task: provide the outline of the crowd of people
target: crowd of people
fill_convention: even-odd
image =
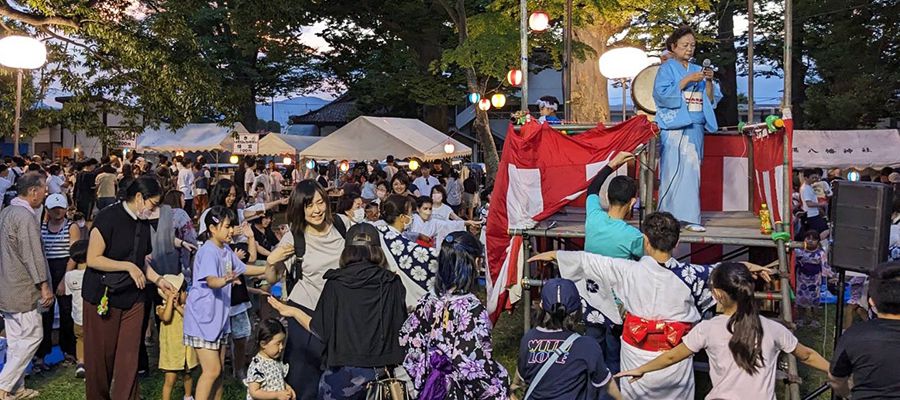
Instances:
[[[693,354],[705,350],[710,360],[711,398],[773,398],[778,354],[790,353],[813,368],[828,373],[837,393],[855,398],[890,398],[900,392],[900,381],[890,375],[900,358],[900,266],[891,263],[870,276],[862,297],[875,319],[855,324],[845,333],[831,362],[802,344],[786,326],[761,316],[753,294],[757,280],[768,280],[771,271],[752,263],[689,264],[672,257],[683,225],[668,212],[648,214],[639,231],[625,221],[636,200],[637,184],[627,176],[610,177],[614,170],[634,157],[620,151],[588,186],[585,252],[556,251],[535,255],[530,261],[557,261],[560,277],[544,282],[534,313],[536,325],[522,338],[516,371],[507,371],[494,355],[491,320],[477,293],[477,279],[484,271],[484,244],[480,236],[488,199],[476,171],[438,161],[409,172],[389,156],[385,162],[363,162],[341,173],[336,163],[309,168],[304,161],[288,168],[247,158],[232,177],[213,176],[201,158],[157,158],[157,168],[140,156],[54,163],[39,158],[15,158],[0,166],[0,185],[7,193],[0,219],[0,303],[8,345],[6,361],[0,376],[0,400],[38,398],[39,393],[23,384],[28,364],[34,374],[55,368],[42,362],[56,343],[85,385],[86,399],[139,399],[139,377],[156,368],[164,372],[162,398],[169,400],[181,380],[186,399],[222,399],[226,366],[246,385],[247,399],[365,399],[377,392],[421,399],[507,399],[523,388],[527,399],[688,399],[694,397]],[[797,256],[804,269],[818,274],[826,268],[820,243],[827,241],[827,230],[820,231],[806,188],[799,188],[806,246]],[[798,304],[806,310],[812,297],[798,287]],[[608,209],[600,208],[601,187],[608,181]],[[900,201],[895,201],[893,223],[900,230]],[[158,347],[154,366],[148,348]],[[58,335],[52,335],[58,314]],[[815,184],[809,171],[806,185]]]

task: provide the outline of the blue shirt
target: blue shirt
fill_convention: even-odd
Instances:
[[[598,194],[592,194],[587,197],[586,204],[585,241],[585,251],[610,257],[634,260],[640,259],[644,255],[643,244],[643,237],[640,231],[623,220],[611,218],[601,206]]]
[[[534,389],[530,398],[532,400],[552,399],[557,400],[577,400],[598,399],[601,391],[611,379],[611,374],[604,362],[603,353],[596,339],[582,335],[574,341],[568,353],[559,356],[554,365],[550,367]],[[518,369],[525,382],[532,383],[538,373],[550,356],[573,333],[568,331],[551,331],[541,328],[534,328],[525,334],[521,342]]]

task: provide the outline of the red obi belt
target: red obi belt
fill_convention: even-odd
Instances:
[[[626,312],[624,323],[624,328],[622,338],[625,343],[640,349],[647,351],[659,352],[669,350],[677,346],[681,343],[683,336],[687,334],[693,326],[693,324],[684,322],[676,322],[643,319]]]

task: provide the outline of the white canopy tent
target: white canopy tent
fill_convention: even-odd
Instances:
[[[843,130],[829,131],[795,130],[793,134],[793,164],[795,168],[863,168],[893,167],[900,166],[900,132],[896,129],[885,129],[881,130]]]
[[[410,157],[415,157],[425,160],[443,159],[469,155],[473,152],[469,147],[417,119],[360,116],[302,151],[301,156],[315,159],[380,160],[389,154],[399,159]],[[445,148],[447,144],[452,144],[452,151],[448,153]]]
[[[181,151],[185,152],[202,151],[231,151],[233,147],[233,133],[249,133],[239,121],[232,126],[222,126],[214,123],[188,124],[173,132],[167,124],[161,124],[158,129],[147,128],[138,137],[136,141],[137,150],[141,151],[162,152],[172,152]]]
[[[322,137],[304,136],[292,135],[273,133],[269,133],[258,142],[258,154],[271,156],[282,155],[294,155],[314,144],[323,138]]]

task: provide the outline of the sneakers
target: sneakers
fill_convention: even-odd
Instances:
[[[706,232],[706,228],[701,225],[697,224],[687,224],[684,229],[691,232]]]
[[[83,364],[78,364],[76,367],[75,374],[76,378],[83,379],[85,376],[85,370]]]

